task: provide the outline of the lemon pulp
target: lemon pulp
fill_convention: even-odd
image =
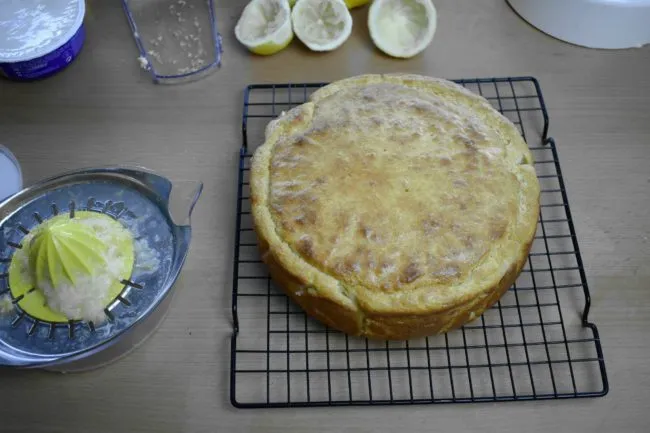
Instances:
[[[54,217],[37,227],[23,239],[21,249],[17,250],[12,259],[9,270],[9,281],[13,298],[19,300],[17,305],[34,319],[51,322],[67,322],[71,320],[89,320],[100,322],[105,318],[103,311],[123,289],[122,280],[130,278],[134,263],[134,249],[132,235],[121,223],[106,215],[94,212],[78,211],[72,219],[68,214]]]

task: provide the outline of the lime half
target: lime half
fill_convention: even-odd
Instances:
[[[342,45],[350,37],[352,26],[352,18],[343,0],[298,0],[293,8],[292,15],[293,28],[298,38],[312,51],[331,51]]]
[[[291,8],[288,0],[252,0],[245,8],[235,28],[235,35],[238,41],[247,47],[251,52],[261,55],[272,55],[284,49],[293,40],[293,33],[291,21]]]
[[[432,41],[436,30],[437,16],[436,10],[431,0],[374,0],[370,7],[368,21],[371,38],[376,46],[385,53],[391,56],[401,58],[410,58],[422,52]]]

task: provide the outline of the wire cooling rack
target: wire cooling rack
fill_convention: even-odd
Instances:
[[[232,302],[233,330],[231,345],[231,403],[240,408],[475,402],[589,397],[604,396],[608,391],[608,383],[598,330],[588,319],[590,296],[554,140],[548,136],[549,121],[539,84],[532,76],[503,78],[455,80],[460,84],[484,96],[500,111],[515,123],[528,143],[535,159],[535,166],[542,187],[540,215],[536,237],[526,265],[515,284],[498,303],[473,322],[458,330],[441,335],[402,342],[382,342],[347,336],[324,326],[307,316],[274,285],[260,259],[251,221],[249,197],[249,175],[250,157],[258,144],[262,143],[266,123],[284,111],[307,100],[308,96],[326,83],[250,85],[246,88],[242,123],[243,143],[240,154]]]

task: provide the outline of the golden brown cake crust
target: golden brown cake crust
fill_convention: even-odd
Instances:
[[[453,83],[443,80],[411,75],[365,75],[336,82],[315,92],[308,102],[285,113],[267,126],[265,143],[255,152],[251,173],[252,214],[263,258],[275,280],[306,312],[330,326],[350,334],[377,338],[402,339],[448,331],[478,317],[511,286],[524,264],[536,230],[539,207],[539,187],[528,148],[513,124],[493,109],[486,100]]]

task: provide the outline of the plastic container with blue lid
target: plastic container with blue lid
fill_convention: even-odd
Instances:
[[[22,188],[22,174],[19,163],[11,152],[4,146],[0,145],[0,203],[5,199],[20,191]]]
[[[79,54],[85,39],[85,31],[83,23],[85,12],[85,0],[0,0],[0,74],[10,79],[25,81],[40,79],[53,75],[68,66]]]

